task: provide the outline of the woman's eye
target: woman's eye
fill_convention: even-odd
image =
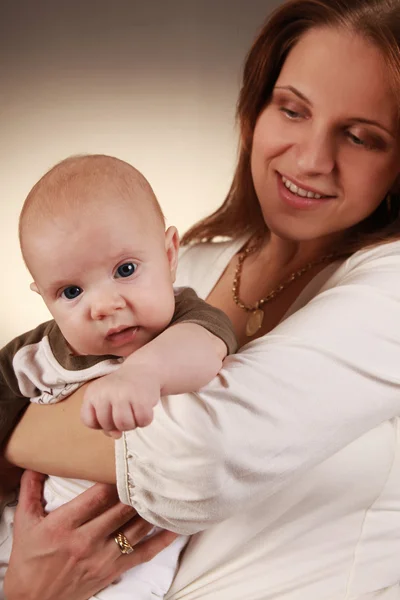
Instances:
[[[83,290],[80,287],[76,286],[70,286],[66,288],[62,292],[61,296],[66,299],[68,300],[72,300],[76,298],[81,294]]]
[[[283,113],[290,119],[297,119],[301,117],[301,115],[300,113],[284,107],[281,107],[280,110]]]
[[[369,150],[373,150],[375,151],[380,150],[384,150],[387,148],[387,144],[380,138],[376,137],[367,136],[367,139],[364,139],[348,131],[347,135],[353,145]]]
[[[348,136],[354,145],[361,146],[366,146],[367,144],[362,139],[355,135],[350,132],[348,132]]]
[[[116,278],[125,278],[129,277],[134,274],[137,268],[137,264],[130,262],[120,265],[117,269],[115,275]]]

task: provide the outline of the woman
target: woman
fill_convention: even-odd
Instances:
[[[400,6],[397,0],[291,0],[275,12],[252,47],[246,63],[238,111],[241,130],[240,158],[229,197],[220,209],[188,232],[183,242],[200,242],[183,250],[177,285],[191,285],[232,318],[242,350],[228,360],[219,377],[199,393],[163,399],[152,426],[126,434],[116,445],[118,495],[148,521],[180,533],[204,532],[192,536],[168,599],[263,600],[400,598],[398,554],[400,550],[400,454],[399,449],[400,383],[398,361],[400,345],[400,196],[398,186],[400,167],[399,104],[400,90]],[[112,533],[120,529],[134,546],[141,538],[145,527],[139,518],[125,526],[128,517],[103,486],[45,518],[39,512],[37,479],[26,474],[16,526],[13,556],[7,578],[7,598],[79,600],[89,597],[124,570],[152,555],[171,538],[139,543],[131,557],[119,556]],[[82,391],[48,411],[30,406],[10,439],[6,455],[14,464],[56,474],[111,482],[115,479],[111,441],[77,426]],[[58,454],[59,441],[71,450],[67,461]],[[229,242],[209,242],[220,235],[231,237]],[[84,456],[83,448],[91,444],[93,456]]]

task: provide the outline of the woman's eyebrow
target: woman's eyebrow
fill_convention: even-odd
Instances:
[[[310,100],[301,92],[296,88],[290,85],[288,86],[275,86],[275,90],[281,89],[290,91],[293,93],[308,104],[310,105],[312,104]]]
[[[370,125],[379,128],[384,131],[392,137],[395,137],[395,134],[381,123],[375,120],[365,118],[357,117],[348,119],[354,123]],[[312,102],[301,92],[296,88],[290,85],[288,86],[277,86],[273,89],[278,90],[286,90],[291,92],[309,105],[311,106]]]
[[[391,137],[395,137],[395,134],[390,130],[379,122],[377,121],[364,118],[351,118],[353,119],[349,119],[354,123],[365,124],[374,126],[381,129],[391,136]]]

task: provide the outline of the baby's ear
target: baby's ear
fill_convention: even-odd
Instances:
[[[165,247],[170,267],[172,282],[176,281],[175,280],[178,260],[179,244],[179,236],[178,232],[176,228],[172,226],[173,227],[169,227],[165,233]]]
[[[35,292],[39,294],[40,294],[39,290],[36,283],[34,282],[33,281],[30,285],[30,289]]]

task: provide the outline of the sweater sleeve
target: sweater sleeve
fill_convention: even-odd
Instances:
[[[400,414],[400,243],[356,255],[339,269],[342,274],[303,307],[276,327],[271,333],[249,344],[238,353],[227,358],[219,375],[198,393],[164,398],[156,410],[156,417],[149,427],[126,433],[117,443],[117,479],[121,501],[133,505],[142,516],[154,523],[177,532],[191,534],[230,517],[236,512],[251,509],[253,503],[266,499],[301,475],[379,424]]]

